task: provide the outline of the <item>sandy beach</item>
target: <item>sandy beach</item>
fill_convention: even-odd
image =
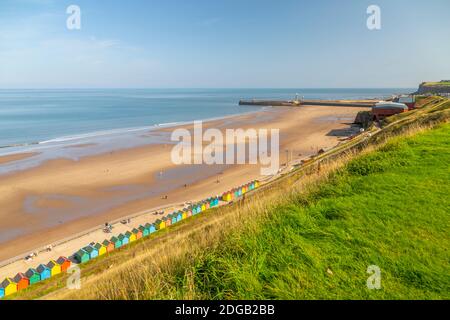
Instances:
[[[221,193],[231,188],[260,177],[260,165],[173,165],[170,155],[173,144],[153,144],[133,148],[117,150],[102,154],[84,157],[78,160],[63,159],[59,158],[50,160],[36,167],[0,175],[0,262],[30,252],[35,249],[99,226],[105,223],[139,212],[176,203],[198,200]],[[204,128],[230,129],[267,128],[280,129],[280,165],[285,164],[287,159],[292,160],[308,157],[321,149],[335,146],[341,137],[348,136],[350,125],[358,112],[368,108],[342,107],[303,106],[299,108],[277,107],[253,113],[225,118],[204,123]],[[1,160],[10,162],[34,155],[19,154]],[[161,132],[171,131],[175,128],[160,128]],[[80,148],[93,146],[88,144],[75,146]],[[192,130],[192,125],[184,125],[185,129]],[[150,216],[157,220],[158,216]]]

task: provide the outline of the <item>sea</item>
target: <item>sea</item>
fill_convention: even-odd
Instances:
[[[385,98],[395,94],[414,91],[412,89],[393,88],[389,89],[103,89],[39,90],[35,89],[21,90],[0,90],[0,153],[10,153],[9,147],[65,142],[70,143],[76,140],[93,138],[97,136],[114,135],[165,126],[169,126],[197,120],[213,119],[260,110],[260,106],[238,106],[239,99],[293,99],[296,94],[307,99],[338,99]]]

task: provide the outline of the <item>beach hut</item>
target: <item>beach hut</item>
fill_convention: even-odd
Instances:
[[[140,225],[139,228],[140,232],[141,230],[142,236],[143,237],[147,237],[150,233],[149,234],[149,229],[144,226]]]
[[[71,261],[65,257],[64,256],[60,256],[56,261],[60,266],[61,268],[61,272],[67,272],[71,265]]]
[[[0,287],[0,299],[4,298],[5,294],[4,293],[4,288]]]
[[[112,237],[110,241],[112,243],[113,243],[115,249],[117,249],[121,247],[122,247],[122,241],[117,237]]]
[[[163,221],[159,219],[155,221],[156,230],[161,230],[166,228],[166,224],[165,221]]]
[[[163,221],[165,222],[165,226],[168,227],[172,225],[172,221],[171,219],[167,217],[163,217],[162,220]]]
[[[206,206],[205,203],[202,203],[201,206],[201,210],[202,212],[206,210]]]
[[[47,264],[47,266],[50,270],[51,271],[51,275],[52,277],[57,275],[61,273],[61,267],[56,261],[52,260]]]
[[[36,269],[40,276],[41,281],[43,281],[50,278],[51,276],[51,271],[46,265],[40,264]]]
[[[235,199],[239,197],[239,190],[237,187],[234,191],[234,197]]]
[[[192,216],[193,215],[192,210],[193,209],[184,209],[186,210],[186,214],[188,218]]]
[[[215,206],[218,206],[219,204],[219,199],[217,196],[214,200]]]
[[[260,185],[259,181],[257,180],[256,179],[254,183],[255,185],[255,189],[259,187]]]
[[[11,295],[17,292],[17,285],[11,278],[7,278],[0,284],[0,288],[4,289],[3,290],[4,297],[10,296]]]
[[[132,231],[132,232],[135,236],[137,241],[138,240],[141,239],[143,235],[142,231],[137,228],[134,228]]]
[[[114,243],[113,243],[110,241],[105,239],[102,243],[106,248],[108,254],[109,253],[113,251],[114,251],[115,247]]]
[[[119,234],[118,238],[121,242],[123,247],[124,246],[129,244],[129,239],[125,233],[125,235],[123,234]]]
[[[205,206],[205,210],[209,209],[210,207],[210,203],[208,198],[207,200],[203,201],[203,203]]]
[[[182,220],[183,220],[182,212],[180,211],[179,210],[176,214],[177,220],[178,222]]]
[[[157,229],[156,228],[155,224],[152,224],[148,223],[144,226],[149,230],[149,234],[151,234],[155,232],[156,232]]]
[[[135,234],[129,231],[128,230],[125,234],[126,238],[127,236],[129,240],[129,243],[135,242],[137,239]]]
[[[187,215],[186,211],[181,211],[180,214],[181,212],[182,220],[183,220],[187,219]]]
[[[74,257],[76,261],[78,261],[80,263],[84,263],[89,261],[90,259],[89,253],[82,249],[79,250],[79,251],[75,253]]]
[[[17,285],[17,289],[18,291],[26,289],[30,284],[30,282],[26,275],[22,273],[18,273],[14,278],[14,281]]]
[[[40,275],[36,269],[32,268],[29,268],[25,274],[26,276],[29,280],[29,284],[32,285],[41,281],[41,279]]]
[[[99,253],[97,249],[93,246],[90,245],[83,248],[83,250],[87,252],[89,254],[89,258],[92,259],[94,259],[98,257],[99,255]]]
[[[107,248],[101,243],[96,243],[94,246],[94,248],[98,251],[98,255],[101,256],[107,253]]]
[[[170,221],[171,221],[171,225],[176,224],[178,222],[177,219],[177,215],[174,213],[172,213],[167,216]]]

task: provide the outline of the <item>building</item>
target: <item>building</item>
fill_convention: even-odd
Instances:
[[[140,225],[139,228],[140,232],[141,230],[142,236],[143,237],[147,237],[150,233],[149,234],[149,229],[144,226]]]
[[[83,248],[84,252],[85,250],[89,255],[89,259],[91,260],[97,258],[99,255],[99,253],[97,249],[93,246],[90,245]]]
[[[26,276],[29,280],[29,284],[32,285],[41,281],[41,279],[40,275],[37,271],[36,269],[30,268],[30,270],[29,268],[25,274]]]
[[[105,239],[102,243],[106,248],[107,249],[107,253],[109,253],[113,251],[114,251],[115,247],[115,244],[110,241]]]
[[[150,224],[148,223],[144,226],[149,230],[149,234],[151,234],[155,232],[156,232],[157,228],[156,230],[156,225],[154,224]]]
[[[26,278],[26,275],[22,273],[18,273],[14,278],[14,281],[17,285],[17,289],[18,291],[23,290],[29,287],[30,283],[30,282],[27,276]]]
[[[60,265],[61,269],[61,272],[67,272],[71,265],[71,261],[65,257],[61,256],[55,261]]]
[[[142,231],[136,228],[135,227],[132,231],[132,232],[135,236],[137,241],[138,240],[141,239],[143,235]]]
[[[80,249],[76,254],[75,252],[74,258],[80,263],[84,263],[89,261],[90,260],[90,256],[89,253],[82,249]]]
[[[129,231],[128,230],[125,234],[125,236],[129,239],[129,243],[135,242],[137,239],[135,234]]]
[[[110,241],[114,246],[115,249],[117,249],[121,247],[122,247],[122,242],[119,238],[115,237],[112,237]]]
[[[42,264],[40,264],[36,269],[40,276],[41,281],[43,281],[47,279],[51,278],[51,270],[46,266]]]
[[[107,253],[107,248],[101,243],[96,243],[94,246],[94,248],[98,251],[98,255],[101,256]]]
[[[392,102],[380,102],[373,106],[372,109],[372,114],[373,120],[379,121],[387,117],[397,114],[401,113],[406,112],[409,110],[407,106],[405,104]]]
[[[393,102],[395,102],[405,104],[408,108],[410,110],[415,109],[416,99],[415,100],[415,95],[402,95],[393,100]]]
[[[7,278],[0,284],[0,288],[4,290],[2,290],[4,297],[5,297],[9,296],[17,292],[17,285],[11,278]]]
[[[118,238],[121,242],[122,246],[128,245],[129,243],[129,239],[125,233],[125,235],[123,234],[119,234]]]

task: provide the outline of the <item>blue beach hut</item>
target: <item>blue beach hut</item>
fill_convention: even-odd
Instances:
[[[0,299],[4,298],[4,288],[0,288]]]
[[[42,282],[43,281],[50,278],[51,276],[51,270],[46,266],[42,264],[40,264],[36,269],[36,271],[40,274],[40,278]]]
[[[178,222],[182,220],[183,219],[182,214],[181,210],[180,212],[179,210],[177,213],[177,220]]]
[[[99,251],[94,247],[89,245],[89,246],[83,248],[83,250],[87,252],[89,254],[89,258],[92,259],[97,258],[99,254]]]
[[[114,236],[115,237],[112,237],[110,241],[114,244],[114,248],[117,249],[121,247],[122,247],[122,241],[118,239],[118,238]]]
[[[145,226],[147,229],[148,227],[149,233],[150,234],[151,234],[155,232],[156,232],[156,228],[154,224],[147,223]]]
[[[119,234],[118,238],[121,242],[123,247],[124,246],[126,245],[129,244],[129,239],[126,235],[122,234]]]

